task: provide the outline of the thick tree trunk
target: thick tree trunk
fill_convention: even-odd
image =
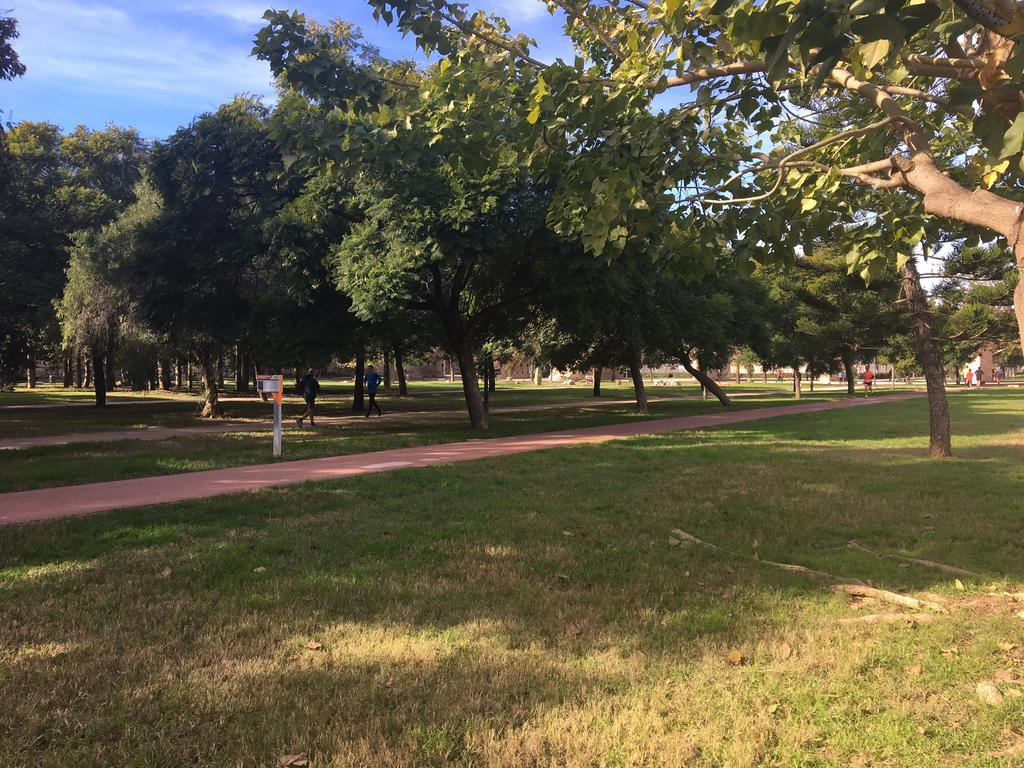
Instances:
[[[532,373],[533,383],[537,386],[541,386],[543,383],[543,376],[541,366],[537,365],[534,365],[533,375]]]
[[[842,357],[847,386],[847,392],[850,396],[855,394],[856,376],[853,363],[852,354],[845,351]]]
[[[488,353],[483,353],[483,360],[481,366],[483,393],[482,397],[484,413],[489,419],[490,392],[491,394],[490,378],[493,373],[493,368],[488,372],[489,361],[489,357]]]
[[[399,386],[399,396],[403,397],[408,395],[408,390],[401,349],[396,345],[393,350],[394,354],[396,374]]]
[[[246,356],[240,344],[236,347],[235,364],[235,384],[236,392],[241,393],[248,391],[248,379],[246,373]]]
[[[603,368],[599,366],[594,368],[593,383],[593,391],[592,393],[594,397],[601,397],[601,385]]]
[[[106,391],[108,392],[113,391],[116,385],[116,377],[114,372],[112,355],[108,353],[104,358],[105,366],[105,371],[104,369]]]
[[[802,398],[802,373],[800,370],[798,365],[794,365],[794,380],[793,384],[794,398],[798,400]]]
[[[162,389],[167,391],[172,389],[173,381],[173,374],[171,360],[164,358],[159,361],[160,375],[160,384]]]
[[[88,389],[92,387],[92,362],[91,355],[85,358],[84,367],[83,387]]]
[[[217,363],[211,356],[199,359],[203,388],[203,401],[202,418],[219,418],[224,415],[223,408],[219,401],[218,392]]]
[[[362,411],[365,407],[364,384],[366,358],[365,349],[361,347],[358,352],[356,358],[353,401],[352,406],[352,411]]]
[[[471,426],[475,429],[487,430],[488,426],[488,420],[480,390],[471,340],[464,333],[450,334],[450,342],[458,360],[465,399]]]
[[[76,350],[75,357],[74,386],[79,389],[83,386],[84,380],[83,358],[80,350]]]
[[[102,352],[98,346],[94,346],[91,350],[91,367],[94,389],[96,407],[105,407],[107,390],[106,379],[106,371],[104,362]]]
[[[720,386],[703,371],[693,365],[688,355],[684,353],[679,355],[680,362],[688,373],[698,381],[704,390],[709,391],[718,399],[723,406],[727,406],[731,405],[731,399]]]
[[[72,386],[72,364],[70,351],[64,355],[63,362],[63,387],[68,388]]]
[[[649,412],[645,386],[642,375],[642,363],[641,356],[639,351],[631,348],[627,350],[629,365],[629,372],[634,388],[636,403],[636,409],[637,413],[646,414]]]
[[[194,369],[191,361],[188,361],[186,365],[186,371],[187,387],[190,392],[194,388]]]
[[[925,292],[920,283],[920,277],[914,260],[908,260],[901,269],[903,291],[908,301],[908,311],[917,345],[918,360],[924,370],[929,403],[930,455],[934,457],[946,457],[951,455],[951,440],[950,423],[941,356],[932,328],[932,317]]]
[[[485,369],[487,373],[487,385],[488,391],[492,393],[496,392],[496,377],[493,353],[488,352],[486,356]]]
[[[385,348],[383,352],[383,384],[386,389],[392,389],[392,372],[391,355],[390,350]]]

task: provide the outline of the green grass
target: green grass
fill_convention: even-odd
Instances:
[[[609,405],[582,407],[578,400],[542,401],[538,405],[562,404],[564,408],[491,414],[490,427],[486,434],[470,429],[463,411],[404,418],[400,412],[390,412],[391,402],[383,401],[388,417],[355,420],[299,430],[291,420],[286,421],[282,461],[350,454],[422,445],[618,423],[646,418],[658,418],[721,412],[718,402],[674,397],[650,404],[650,417],[641,417],[621,398]],[[0,451],[0,492],[194,471],[273,462],[271,425],[265,420],[265,431],[239,431],[182,436],[154,441],[125,440],[29,448],[15,451]],[[731,408],[735,410],[794,404],[786,394],[739,398]],[[179,427],[165,413],[141,412],[152,423]],[[333,409],[325,408],[319,410],[350,415],[347,405],[334,404]],[[803,398],[802,403],[846,396],[834,394]],[[286,405],[286,414],[299,414],[304,409],[297,405]],[[265,412],[271,407],[262,403],[241,405],[259,405]]]
[[[273,766],[281,754],[306,752],[315,766],[905,766],[909,768],[1017,765],[1024,753],[1024,697],[988,707],[976,699],[975,685],[998,675],[1024,678],[1022,606],[1001,595],[1024,580],[1022,395],[1004,390],[951,397],[956,456],[942,462],[926,459],[926,403],[894,403],[441,467],[402,471],[142,510],[2,529],[0,540],[0,752],[12,766]],[[750,560],[754,553],[900,589],[938,592],[952,613],[918,626],[841,624],[843,619],[896,608],[853,604],[821,583]],[[872,549],[957,564],[984,574],[959,591],[948,573],[873,557],[846,545],[854,537]],[[740,558],[668,543],[674,526],[736,552]],[[1004,694],[1022,686],[1000,682]]]
[[[201,426],[210,422],[200,418],[200,403],[197,394],[162,393],[157,396],[143,399],[127,392],[111,393],[119,404],[105,409],[81,406],[92,400],[81,392],[56,388],[41,388],[34,391],[19,390],[14,393],[0,393],[0,406],[12,404],[15,408],[0,408],[0,435],[7,437],[26,437],[81,432],[152,427]],[[492,396],[493,408],[576,404],[592,399],[590,387],[581,386],[542,386],[503,383]],[[410,396],[401,398],[391,392],[383,392],[379,400],[389,412],[398,413],[421,411],[464,410],[462,391],[458,385],[431,382],[410,384]],[[270,419],[271,405],[250,394],[238,398],[231,393],[224,393],[224,404],[226,420],[250,421]],[[329,416],[351,414],[352,384],[327,381],[318,404],[318,413]],[[651,397],[695,397],[698,391],[691,387],[660,387],[652,391]],[[603,399],[608,400],[624,400],[633,398],[632,386],[610,384],[605,389]],[[299,414],[305,409],[301,398],[289,394],[285,399],[286,414]],[[47,407],[27,408],[28,404]],[[74,405],[65,408],[54,405]]]

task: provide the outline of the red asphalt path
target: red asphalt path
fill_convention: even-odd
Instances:
[[[331,480],[398,469],[446,464],[569,446],[599,443],[624,438],[755,421],[781,416],[872,405],[921,397],[922,393],[907,393],[873,398],[811,403],[617,424],[563,431],[406,448],[358,454],[87,484],[76,485],[0,494],[0,525],[46,520],[125,508],[198,499],[274,486],[296,484],[308,481]]]

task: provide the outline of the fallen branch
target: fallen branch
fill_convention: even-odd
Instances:
[[[859,597],[871,598],[917,610],[926,609],[939,613],[948,613],[948,609],[937,603],[923,600],[881,589],[855,584],[839,584],[834,587],[835,591]]]
[[[872,614],[849,618],[839,619],[838,624],[877,624],[930,622],[937,618],[934,614],[926,613],[891,613],[887,614]]]
[[[982,578],[982,574],[976,572],[939,562],[923,559],[912,558],[890,553],[878,553],[864,546],[855,540],[851,540],[848,544],[849,547],[865,552],[879,559],[886,558],[886,557],[939,570],[953,574],[977,578]]]
[[[816,578],[821,578],[833,581],[853,581],[859,584],[864,584],[856,579],[845,579],[826,572],[808,568],[804,566],[761,559],[755,556],[749,557],[722,548],[698,538],[680,529],[672,529],[671,534],[681,541],[700,546],[737,558],[749,560],[783,570]]]

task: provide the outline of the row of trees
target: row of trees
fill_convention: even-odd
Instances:
[[[769,12],[759,4],[716,5],[711,17],[675,0],[556,3],[566,15],[566,33],[579,54],[574,64],[539,62],[503,22],[440,0],[372,0],[381,19],[413,34],[437,62],[426,68],[384,58],[344,21],[321,27],[297,13],[268,12],[253,53],[271,64],[281,95],[272,113],[252,98],[239,98],[148,147],[130,129],[77,130],[66,136],[47,124],[21,124],[9,130],[2,152],[12,180],[3,190],[3,288],[23,304],[4,305],[5,364],[19,368],[42,351],[61,348],[69,371],[81,352],[90,360],[99,403],[106,388],[105,373],[114,355],[157,365],[164,381],[187,358],[201,371],[207,415],[218,415],[216,361],[231,353],[241,371],[321,362],[336,356],[363,362],[369,349],[386,349],[398,358],[412,350],[444,346],[459,363],[470,422],[486,428],[486,388],[496,356],[528,353],[560,367],[629,368],[641,410],[646,407],[640,365],[677,360],[725,403],[728,397],[705,374],[745,347],[768,365],[806,366],[814,373],[845,367],[852,387],[854,363],[913,347],[929,379],[934,454],[950,450],[940,359],[957,344],[1006,333],[1005,312],[977,315],[980,288],[963,289],[975,252],[971,232],[937,226],[910,197],[873,197],[864,190],[910,184],[915,175],[897,152],[887,167],[837,170],[811,153],[895,151],[882,129],[910,123],[895,112],[880,126],[854,127],[832,92],[823,92],[822,67],[792,68],[786,53],[794,38],[775,40],[766,59],[757,57],[759,30],[724,29],[718,16],[753,19]],[[940,314],[922,291],[912,252],[942,238],[960,244],[944,270]],[[680,85],[700,86],[696,100],[662,111],[651,103],[656,94]],[[783,149],[768,154],[751,149],[752,133],[771,135]],[[1013,291],[1012,254],[1003,248],[1001,280]],[[722,157],[747,163],[738,174],[726,169]],[[860,77],[872,68],[855,45]]]

